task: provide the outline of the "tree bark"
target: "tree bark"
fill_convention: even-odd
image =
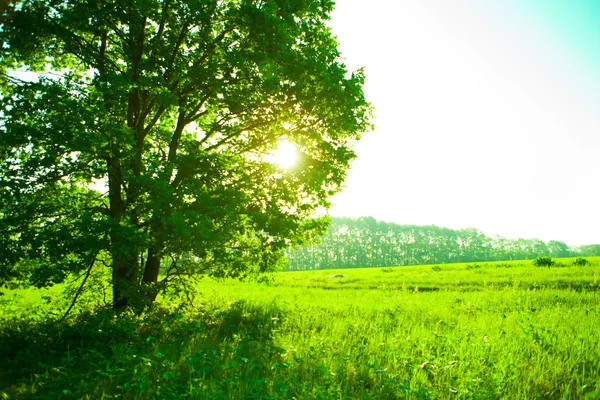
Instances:
[[[125,203],[122,197],[122,176],[120,164],[118,157],[118,152],[113,151],[113,155],[107,159],[109,191],[110,213],[112,221],[112,226],[110,232],[111,245],[112,267],[113,308],[118,309],[126,308],[129,304],[129,298],[127,292],[132,290],[132,286],[136,284],[135,274],[137,261],[135,251],[129,238],[125,237],[124,233],[121,228],[121,223],[125,209]]]
[[[153,245],[155,246],[150,246],[142,280],[142,283],[145,287],[145,295],[150,304],[154,302],[158,294],[159,290],[155,285],[158,283],[158,278],[160,271],[160,264],[162,257],[162,252],[163,250],[160,245]]]

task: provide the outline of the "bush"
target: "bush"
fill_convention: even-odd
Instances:
[[[573,261],[573,265],[580,266],[585,266],[590,264],[588,260],[582,257],[578,257]]]
[[[540,267],[547,266],[551,266],[555,265],[555,263],[553,259],[547,256],[539,256],[533,261],[533,265],[536,266]]]

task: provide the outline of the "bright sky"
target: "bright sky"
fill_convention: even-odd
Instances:
[[[375,108],[375,130],[365,135],[356,147],[358,158],[352,165],[345,190],[333,198],[332,216],[372,216],[378,219],[402,224],[435,225],[452,228],[475,227],[489,235],[560,240],[570,245],[600,243],[600,2],[593,0],[559,1],[543,0],[512,1],[478,0],[338,0],[331,24],[349,68],[366,67],[366,95]]]

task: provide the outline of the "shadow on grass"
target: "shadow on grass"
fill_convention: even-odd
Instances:
[[[230,398],[232,390],[240,390],[240,380],[248,382],[244,391],[246,397],[261,398],[265,391],[273,392],[273,383],[264,379],[268,370],[281,366],[282,350],[273,344],[273,334],[283,315],[274,307],[257,307],[241,301],[218,309],[158,309],[140,315],[125,313],[117,316],[110,309],[80,315],[63,324],[55,319],[24,318],[10,321],[0,328],[0,395],[10,399],[111,398]]]

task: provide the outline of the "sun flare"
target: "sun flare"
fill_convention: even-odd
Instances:
[[[273,162],[280,166],[280,167],[284,169],[288,169],[297,163],[298,155],[296,146],[286,140],[280,140],[277,147],[271,154]]]

